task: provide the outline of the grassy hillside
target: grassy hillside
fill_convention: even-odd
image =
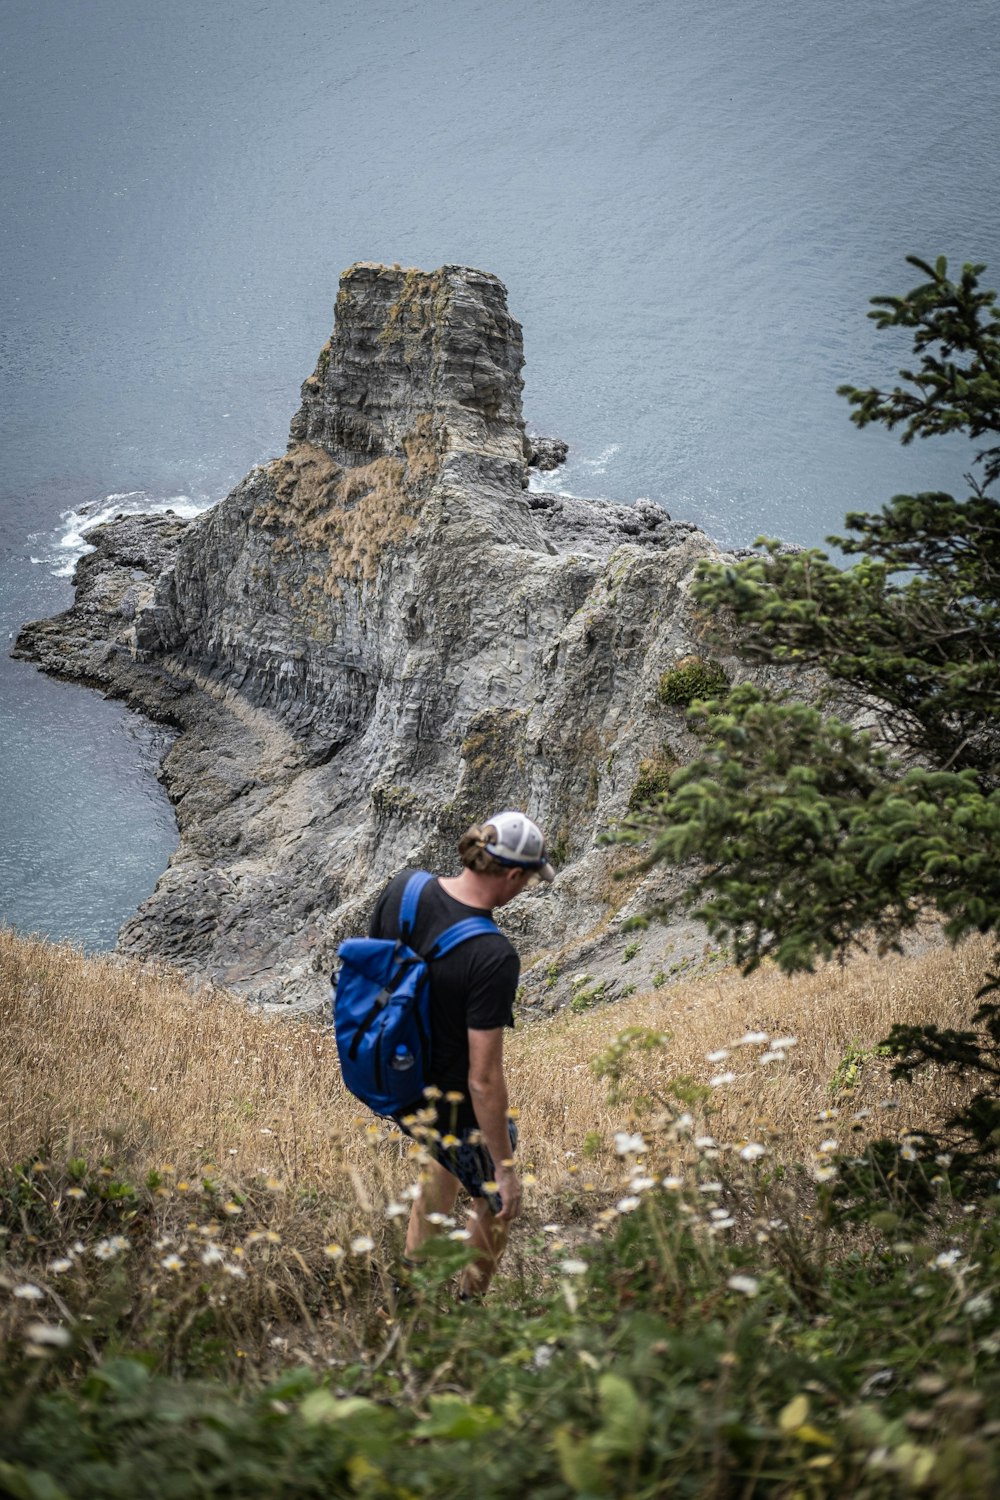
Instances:
[[[461,1218],[445,1226],[437,1257],[410,1279],[398,1265],[406,1209],[421,1170],[412,1145],[359,1113],[340,1085],[332,1033],[320,1024],[269,1020],[216,993],[193,993],[175,976],[0,933],[0,1171],[3,1187],[0,1326],[6,1349],[0,1491],[21,1496],[289,1493],[363,1495],[689,1495],[990,1494],[1000,1422],[1000,1341],[991,1285],[1000,1269],[995,1201],[957,1202],[942,1160],[919,1217],[890,1172],[846,1222],[836,1196],[843,1162],[875,1134],[896,1139],[904,1178],[909,1132],[937,1123],[959,1100],[950,1074],[894,1086],[876,1045],[896,1021],[965,1025],[987,957],[984,944],[830,968],[808,978],[727,974],[519,1028],[507,1048],[529,1205],[487,1306],[457,1308],[448,1281],[466,1253]]]

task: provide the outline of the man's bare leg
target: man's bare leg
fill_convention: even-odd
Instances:
[[[485,1199],[477,1198],[474,1202],[471,1224],[472,1246],[476,1253],[476,1259],[463,1269],[460,1286],[463,1296],[480,1297],[484,1295],[496,1270],[507,1242],[509,1222],[500,1218],[491,1211]]]
[[[407,1231],[405,1253],[408,1259],[419,1259],[420,1248],[437,1232],[437,1226],[429,1222],[427,1216],[432,1213],[450,1214],[454,1207],[459,1187],[459,1181],[438,1162],[432,1159],[421,1171],[421,1196],[413,1201]]]

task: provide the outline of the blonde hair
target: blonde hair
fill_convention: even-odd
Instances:
[[[458,843],[458,851],[463,867],[479,874],[493,875],[506,873],[509,867],[494,858],[486,848],[487,843],[496,840],[497,830],[492,824],[482,825],[473,825],[462,835]]]

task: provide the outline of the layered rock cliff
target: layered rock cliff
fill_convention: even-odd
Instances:
[[[561,968],[620,957],[619,918],[651,897],[649,881],[613,879],[625,857],[597,840],[625,814],[641,773],[686,753],[683,711],[662,706],[656,690],[663,672],[700,647],[686,589],[696,561],[716,551],[707,537],[648,501],[622,507],[529,489],[529,464],[551,462],[553,449],[527,439],[521,409],[522,341],[497,278],[452,265],[431,274],[360,263],[342,277],[332,335],[303,389],[286,454],[250,472],[225,500],[190,523],[169,516],[121,519],[87,534],[95,549],[78,565],[75,605],[61,617],[25,627],[16,649],[47,670],[101,687],[179,730],[161,772],[177,812],[181,843],[154,893],[122,930],[118,946],[127,953],[159,955],[262,1001],[321,1005],[337,941],[361,926],[381,883],[406,862],[448,870],[460,830],[505,805],[524,806],[544,828],[561,874],[554,887],[520,897],[503,915],[528,965],[528,996],[539,1000]],[[645,978],[673,952],[693,956],[701,937],[681,929],[650,939]]]

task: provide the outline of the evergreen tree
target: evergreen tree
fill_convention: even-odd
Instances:
[[[743,683],[718,700],[695,703],[689,716],[704,745],[699,757],[673,775],[668,792],[629,819],[619,838],[648,844],[648,861],[688,865],[691,876],[682,900],[748,971],[769,957],[790,973],[874,940],[881,952],[898,947],[903,934],[930,912],[940,913],[952,941],[974,931],[1000,933],[1000,501],[990,491],[1000,476],[1000,323],[995,292],[981,288],[982,265],[967,264],[954,282],[942,257],[934,264],[909,258],[926,279],[903,297],[875,297],[870,315],[880,328],[911,328],[917,364],[889,391],[843,387],[856,423],[902,427],[902,442],[956,431],[987,443],[975,456],[964,499],[940,492],[896,496],[880,512],[848,514],[845,537],[829,538],[853,563],[844,568],[820,550],[794,550],[762,537],[760,554],[735,564],[703,564],[694,594],[708,624],[750,662],[778,664],[803,676],[796,692],[770,693]],[[1000,1008],[987,999],[999,983],[991,979],[980,994],[979,1032],[935,1033],[933,1028],[903,1028],[888,1040],[906,1076],[930,1060],[986,1070],[992,1081],[977,1119],[959,1121],[972,1156],[990,1153],[1000,1117],[994,1094],[1000,1070]]]

